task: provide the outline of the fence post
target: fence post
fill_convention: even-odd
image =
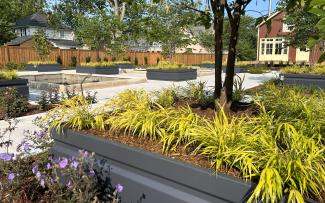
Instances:
[[[80,60],[80,50],[78,48],[77,53],[77,62],[80,66],[81,61]]]

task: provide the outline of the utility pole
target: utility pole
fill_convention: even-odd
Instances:
[[[272,0],[269,0],[269,5],[268,14],[270,17],[272,10]]]

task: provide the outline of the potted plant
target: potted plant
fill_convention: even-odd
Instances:
[[[24,70],[31,71],[46,72],[59,71],[61,70],[60,64],[54,61],[29,61],[26,66]]]
[[[200,66],[202,68],[214,68],[215,66],[215,62],[213,61],[203,61]]]
[[[118,66],[114,65],[114,63],[110,62],[95,62],[93,63],[81,63],[80,66],[77,66],[76,71],[78,73],[97,74],[109,75],[112,74],[119,74],[119,70]]]
[[[292,85],[296,85],[310,87],[325,88],[325,66],[323,65],[317,65],[314,67],[301,67],[297,66],[287,67],[280,70],[280,78],[283,82],[285,84]]]
[[[16,71],[3,71],[1,72],[0,73],[0,89],[9,88],[15,88],[19,94],[26,97],[27,99],[29,96],[29,87],[27,86],[28,80],[26,79],[18,78]]]
[[[113,63],[117,66],[119,67],[117,68],[124,69],[132,69],[134,68],[133,63],[132,65],[130,61],[114,61]]]
[[[163,62],[159,62],[159,64],[155,66],[149,66],[147,70],[146,76],[148,80],[155,80],[174,81],[180,81],[195,80],[197,77],[197,70],[190,67],[187,67],[183,64],[178,64],[165,61],[161,61]]]

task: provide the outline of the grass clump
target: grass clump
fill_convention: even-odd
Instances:
[[[148,69],[162,69],[166,70],[181,69],[189,69],[189,67],[186,67],[185,64],[178,64],[173,62],[167,61],[160,61],[157,65],[153,66],[149,66]]]
[[[89,67],[111,67],[115,64],[112,62],[91,62],[87,63],[83,63],[79,64],[82,66]]]
[[[215,64],[215,61],[202,61],[201,64]]]
[[[17,78],[18,76],[17,77],[17,72],[14,70],[10,70],[12,71],[1,71],[0,74],[0,79],[9,80],[13,80]]]
[[[296,66],[286,67],[281,69],[281,73],[296,74],[312,74],[321,75],[325,75],[325,66],[323,65],[317,65],[314,67],[300,66]]]
[[[129,61],[115,61],[112,63],[117,64],[131,64],[131,62]]]
[[[176,101],[186,98],[197,100],[206,94],[205,83],[190,84],[184,89],[171,88],[163,90],[160,94],[156,93],[153,95],[142,90],[129,90],[121,93],[108,102],[101,110],[96,112],[90,109],[88,104],[77,98],[68,101],[57,110],[52,110],[48,117],[55,120],[49,123],[52,128],[59,128],[64,125],[77,129],[87,129],[91,128],[108,129],[113,133],[118,132],[153,140],[162,143],[162,152],[167,153],[182,145],[196,154],[201,154],[211,161],[217,172],[222,167],[227,169],[234,168],[239,170],[243,179],[252,181],[257,184],[247,202],[278,202],[286,196],[286,202],[302,202],[306,198],[322,200],[321,193],[325,191],[325,147],[324,143],[325,97],[323,91],[315,90],[297,89],[289,87],[278,87],[270,83],[260,90],[260,99],[256,103],[259,108],[259,114],[253,117],[243,116],[239,117],[227,115],[220,106],[213,119],[204,118],[193,112],[192,108],[187,106],[177,107],[172,106]]]
[[[57,64],[57,62],[55,61],[30,61],[26,64],[37,65],[52,64]]]

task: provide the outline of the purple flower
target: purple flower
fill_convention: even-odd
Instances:
[[[31,146],[29,143],[26,142],[22,144],[22,145],[24,149],[24,151],[29,151]]]
[[[95,171],[94,170],[90,170],[89,172],[89,176],[93,177],[94,175],[95,177]]]
[[[44,179],[42,179],[40,180],[40,184],[44,189],[45,187],[45,183]]]
[[[79,164],[79,162],[75,160],[71,163],[72,168],[77,169],[77,168]]]
[[[122,192],[124,188],[121,184],[117,184],[115,187],[117,192],[120,193]]]
[[[38,173],[37,171],[36,176],[38,179],[41,177],[41,173],[39,172]]]
[[[49,169],[51,169],[51,164],[49,163],[48,162],[46,168]]]
[[[32,169],[32,173],[35,174],[36,174],[37,170],[39,166],[39,164],[36,164]]]
[[[4,153],[0,153],[0,160],[8,161],[12,160],[12,159],[14,155],[15,154]]]
[[[63,159],[59,162],[59,166],[62,170],[63,169],[68,165],[68,160],[65,158]]]
[[[8,176],[8,180],[13,181],[15,177],[15,174],[13,173],[9,173]]]
[[[72,186],[70,179],[69,181],[66,185],[70,190]]]

